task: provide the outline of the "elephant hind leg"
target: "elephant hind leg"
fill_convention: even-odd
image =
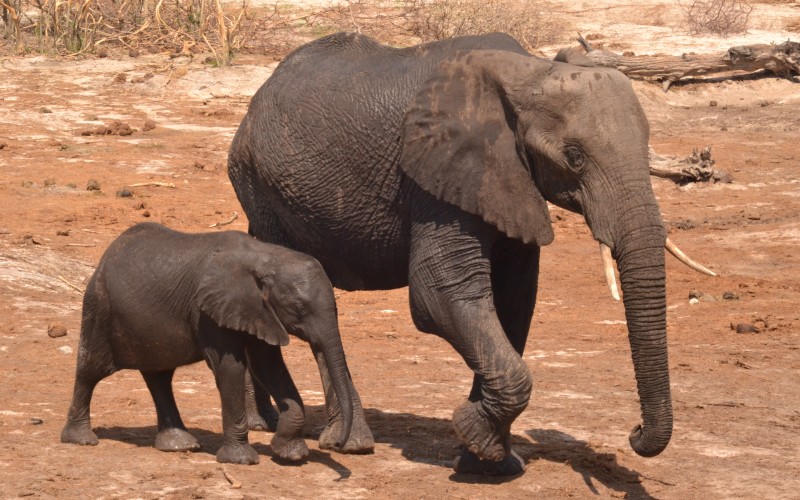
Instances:
[[[269,392],[264,388],[262,384],[254,383],[252,377],[251,369],[246,372],[245,384],[246,396],[246,410],[249,430],[257,430],[275,432],[277,428],[279,415],[277,411],[271,403]]]
[[[172,380],[175,369],[157,372],[141,372],[153,399],[156,409],[158,421],[158,433],[155,440],[155,448],[162,451],[195,451],[200,449],[200,445],[194,437],[187,432],[177,407],[172,389]]]
[[[75,370],[75,383],[72,393],[72,401],[67,412],[67,421],[61,433],[61,442],[93,446],[97,444],[97,436],[92,429],[90,414],[90,408],[94,389],[100,381],[117,371],[111,356],[111,348],[106,341],[104,322],[100,321],[93,315],[84,315],[81,331],[81,338],[78,347],[78,364]]]

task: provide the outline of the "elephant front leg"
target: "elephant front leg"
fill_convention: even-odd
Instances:
[[[206,345],[204,352],[208,364],[214,373],[216,383],[220,396],[222,409],[223,443],[216,456],[217,462],[250,465],[259,463],[258,454],[248,441],[248,425],[245,407],[245,391],[244,387],[246,366],[244,345],[245,341],[242,337],[245,333],[230,331],[221,331],[212,326],[200,335]]]
[[[155,448],[162,451],[195,451],[200,449],[200,443],[186,430],[175,401],[172,389],[172,381],[174,369],[160,372],[141,372],[153,399],[156,408],[158,425],[158,433],[155,440]]]
[[[478,219],[460,213],[449,214],[445,206],[427,220],[422,219],[412,227],[412,248],[410,258],[409,289],[412,317],[419,330],[440,335],[456,349],[476,375],[476,388],[468,399],[453,412],[454,431],[465,446],[465,452],[455,463],[455,471],[499,475],[514,475],[524,471],[524,462],[510,448],[510,429],[513,422],[528,404],[532,386],[529,370],[508,339],[497,313],[492,288],[490,257],[498,234]]]
[[[332,384],[329,371],[324,357],[321,351],[312,348],[315,356],[323,385],[325,396],[327,417],[328,421],[320,436],[319,441],[320,448],[336,450],[342,453],[357,454],[368,454],[374,452],[374,437],[366,422],[360,398],[349,376],[348,383],[353,401],[353,421],[349,439],[346,444],[339,449],[336,446],[336,442],[341,434],[342,426],[342,415],[340,405]]]
[[[275,400],[279,413],[276,430],[271,442],[271,447],[278,458],[291,462],[297,462],[305,460],[308,456],[309,452],[303,433],[305,420],[305,414],[302,400],[282,357],[280,347],[268,345],[264,342],[254,342],[248,349],[248,363],[256,385],[260,385],[263,390],[271,395]]]

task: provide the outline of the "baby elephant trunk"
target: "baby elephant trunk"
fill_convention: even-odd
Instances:
[[[332,385],[335,393],[340,405],[342,420],[342,427],[340,436],[338,440],[335,444],[335,447],[340,450],[345,446],[349,439],[353,420],[353,400],[350,388],[350,377],[345,358],[340,338],[338,335],[334,335],[321,342],[320,349],[325,359]]]

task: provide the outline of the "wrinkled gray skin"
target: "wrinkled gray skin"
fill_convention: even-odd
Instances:
[[[594,238],[610,247],[619,269],[643,421],[629,436],[633,449],[642,456],[655,456],[668,445],[673,427],[667,358],[664,255],[665,233],[648,174],[648,123],[628,79],[618,71],[550,61],[530,56],[511,37],[500,34],[454,39],[402,49],[390,48],[357,34],[335,34],[308,44],[287,57],[255,95],[233,141],[229,156],[229,175],[256,237],[306,252],[319,259],[334,285],[345,289],[388,289],[408,285],[412,318],[419,329],[447,339],[475,373],[472,393],[453,415],[453,427],[466,448],[455,464],[456,471],[511,475],[521,472],[524,464],[510,449],[510,425],[529,403],[532,379],[522,357],[536,298],[540,247],[551,243],[553,235],[546,201],[584,215]],[[363,436],[361,409],[357,404],[352,439]],[[328,400],[329,411],[336,414],[336,402]]]
[[[99,442],[90,425],[90,399],[98,381],[121,369],[140,369],[155,403],[158,420],[156,448],[166,451],[199,450],[198,441],[187,432],[174,401],[171,383],[175,368],[205,359],[215,376],[222,403],[223,443],[216,456],[219,462],[254,464],[260,459],[248,442],[248,425],[245,408],[245,374],[248,369],[254,380],[275,398],[280,416],[271,445],[277,456],[288,461],[305,460],[309,451],[303,438],[304,406],[283,360],[279,346],[289,343],[287,331],[310,343],[315,355],[326,360],[331,373],[326,374],[344,408],[339,443],[347,442],[352,421],[352,401],[348,386],[349,376],[342,347],[332,286],[318,262],[307,255],[258,241],[247,234],[233,231],[202,234],[179,233],[157,224],[144,222],[129,229],[109,246],[88,284],[83,303],[83,317],[73,398],[60,441],[92,446]]]

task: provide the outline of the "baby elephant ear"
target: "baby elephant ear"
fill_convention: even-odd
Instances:
[[[421,87],[407,108],[404,121],[401,169],[423,189],[437,197],[483,219],[511,237],[542,246],[552,242],[553,234],[546,202],[536,186],[527,163],[519,125],[518,108],[510,99],[509,92],[525,86],[527,76],[534,73],[536,59],[500,51],[474,51],[459,53],[456,57],[441,64]]]
[[[218,253],[210,257],[204,274],[200,280],[197,295],[200,309],[210,317],[218,325],[229,329],[246,332],[272,345],[288,345],[289,336],[268,301],[268,290],[262,290],[262,285],[256,275],[252,256],[244,255],[240,252],[229,253]]]

